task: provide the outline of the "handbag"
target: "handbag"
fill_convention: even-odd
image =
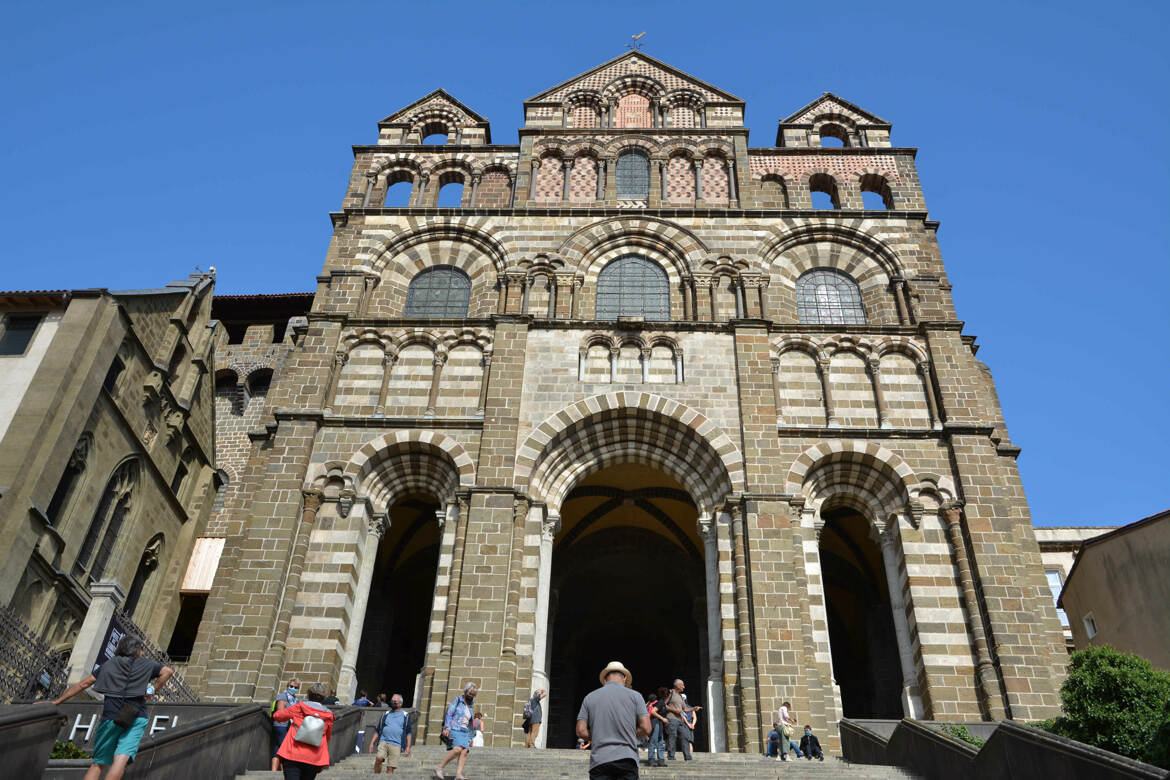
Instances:
[[[794,733],[794,726],[789,723],[782,723],[782,732],[785,739],[791,739]]]
[[[296,730],[294,734],[294,741],[310,746],[317,747],[321,745],[325,730],[325,724],[324,720],[314,715],[305,715],[300,726]]]
[[[135,701],[125,700],[112,720],[118,726],[122,728],[129,728],[139,716],[139,704]]]

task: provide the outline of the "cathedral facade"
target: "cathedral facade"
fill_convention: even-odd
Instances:
[[[487,120],[441,89],[378,122],[377,143],[354,147],[355,160],[314,296],[216,298],[222,328],[216,362],[217,465],[225,481],[191,565],[205,572],[187,682],[207,699],[264,700],[289,676],[334,683],[343,700],[357,690],[398,692],[421,713],[418,738],[435,742],[446,705],[466,681],[478,683],[489,745],[521,745],[520,710],[534,687],[550,690],[542,742],[570,746],[577,707],[607,661],[623,660],[643,693],[683,677],[692,703],[705,706],[695,744],[710,750],[758,750],[781,701],[830,738],[840,717],[1039,719],[1056,715],[1066,653],[993,380],[959,321],[911,149],[892,145],[890,123],[828,92],[778,123],[774,146],[749,147],[743,100],[635,50],[526,100],[518,145],[494,145]]]

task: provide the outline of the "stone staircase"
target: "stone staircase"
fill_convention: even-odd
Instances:
[[[680,757],[665,768],[645,767],[643,751],[640,772],[642,780],[787,780],[791,778],[848,778],[858,780],[891,780],[916,776],[894,767],[853,764],[835,757],[827,757],[824,762],[791,759],[785,763],[755,755],[698,753],[692,762],[684,763]],[[484,747],[472,749],[465,771],[466,780],[556,780],[560,778],[583,780],[588,777],[588,753],[575,750],[534,750]],[[431,780],[435,768],[445,751],[440,746],[423,746],[413,749],[409,759],[402,759],[400,767],[392,776],[397,780]],[[374,755],[370,754],[353,754],[321,774],[323,778],[349,779],[385,777],[373,774]],[[279,780],[281,773],[252,770],[239,777],[249,780]],[[445,770],[447,778],[454,778],[456,765],[453,761]]]

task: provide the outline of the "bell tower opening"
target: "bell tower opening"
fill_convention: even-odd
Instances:
[[[553,546],[548,643],[549,696],[544,726],[549,748],[567,748],[575,746],[575,722],[583,697],[600,685],[598,674],[610,661],[619,660],[633,673],[633,688],[644,696],[680,677],[686,682],[689,704],[705,706],[706,681],[709,676],[704,544],[697,530],[697,510],[691,496],[678,482],[658,469],[645,465],[627,464],[606,467],[581,480],[567,495],[561,506],[561,527]],[[693,748],[704,749],[708,743],[706,712],[698,714]]]
[[[389,509],[390,526],[379,547],[356,666],[358,690],[365,690],[372,699],[381,691],[389,695],[400,693],[407,707],[417,704],[417,681],[424,664],[430,616],[438,564],[440,529],[435,514],[441,507],[432,497],[422,494],[408,494],[398,499]]]

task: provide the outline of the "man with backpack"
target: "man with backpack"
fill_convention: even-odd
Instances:
[[[389,702],[389,710],[381,716],[376,726],[373,745],[376,752],[374,767],[374,774],[381,774],[384,761],[387,768],[387,774],[392,774],[399,767],[399,757],[409,757],[413,739],[410,715],[402,707],[403,700],[400,694],[393,694]]]
[[[546,694],[545,689],[536,689],[523,707],[523,727],[527,734],[526,743],[526,748],[535,748],[543,718],[542,700]]]
[[[110,767],[105,780],[119,780],[125,772],[127,766],[134,761],[147,725],[146,699],[164,686],[173,674],[173,669],[142,656],[143,643],[138,639],[127,634],[118,642],[114,657],[97,668],[94,673],[67,689],[54,703],[58,706],[92,686],[94,690],[104,695],[102,716],[97,728],[92,762],[85,775],[85,780],[99,780],[103,767]]]

